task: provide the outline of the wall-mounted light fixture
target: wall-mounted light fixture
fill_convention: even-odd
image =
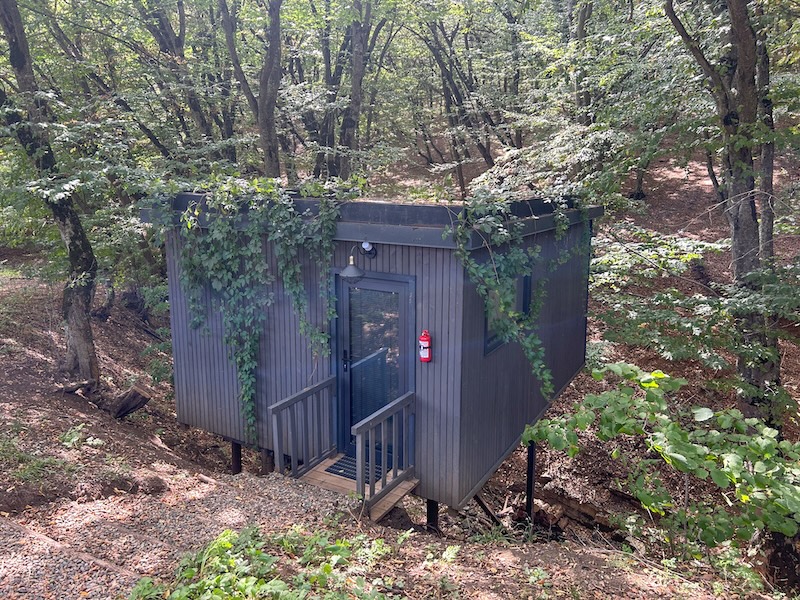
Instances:
[[[373,259],[377,256],[377,249],[368,241],[363,241],[358,251],[363,255],[367,256],[368,258]]]
[[[377,250],[370,241],[365,241],[360,244],[355,244],[350,251],[348,264],[340,273],[341,278],[351,283],[355,283],[365,276],[365,271],[355,265],[355,252],[357,247],[360,254],[370,259],[374,259],[377,255]]]
[[[355,265],[355,257],[354,255],[357,245],[354,245],[349,255],[349,263],[339,274],[341,278],[350,283],[355,283],[365,276],[365,271]]]

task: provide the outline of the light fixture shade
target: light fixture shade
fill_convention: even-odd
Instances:
[[[364,271],[356,266],[354,256],[351,254],[349,258],[349,264],[340,273],[340,277],[349,282],[354,283],[365,277],[365,271]]]

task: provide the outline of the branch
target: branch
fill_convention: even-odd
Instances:
[[[708,175],[713,187],[719,201],[724,204],[727,199],[727,195],[725,191],[721,186],[715,172],[712,152],[708,149],[706,149],[706,166]],[[708,139],[707,134],[705,139]]]
[[[700,49],[698,42],[690,35],[674,10],[674,0],[665,0],[665,11],[669,19],[685,44],[708,79],[712,82],[712,86],[717,88],[724,93],[726,98],[730,98],[730,90],[720,75]]]
[[[179,32],[177,38],[180,47],[183,47],[185,41],[186,27],[186,17],[185,8],[183,0],[178,0],[179,24]]]
[[[225,35],[227,49],[234,69],[234,75],[241,87],[242,91],[255,118],[258,119],[259,109],[259,105],[258,100],[253,93],[248,81],[242,68],[236,47],[234,35],[235,31],[234,24],[231,18],[226,0],[218,0],[222,20],[222,24]]]
[[[102,93],[110,97],[115,104],[126,112],[132,115],[133,120],[140,129],[164,158],[173,159],[172,153],[159,139],[152,130],[137,117],[132,107],[110,87],[96,71],[92,70],[87,73],[87,78],[91,80]],[[51,33],[65,55],[78,64],[86,64],[83,54],[76,44],[70,39],[59,25],[53,14],[49,14],[50,21],[49,25]]]
[[[624,246],[628,252],[635,255],[644,261],[648,263],[654,268],[666,273],[670,276],[701,287],[707,290],[713,295],[718,297],[720,294],[711,287],[699,281],[681,275],[663,267],[656,262],[644,255],[629,246],[628,242],[622,239],[613,231],[609,233],[616,241]]]

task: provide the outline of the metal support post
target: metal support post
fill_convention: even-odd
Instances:
[[[527,462],[526,485],[526,496],[525,511],[529,519],[532,517],[532,508],[534,496],[535,470],[536,448],[536,443],[532,441],[528,444],[527,453]]]
[[[232,441],[231,444],[231,473],[235,475],[241,473],[242,469],[242,447],[240,443]]]
[[[440,533],[439,524],[439,503],[434,500],[426,499],[426,529],[436,533]]]

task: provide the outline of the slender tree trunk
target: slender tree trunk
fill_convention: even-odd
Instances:
[[[578,123],[582,125],[589,125],[593,122],[589,109],[591,102],[591,96],[585,84],[585,73],[583,67],[579,65],[575,70],[574,83],[574,93],[577,112],[576,117]],[[587,2],[579,6],[576,22],[574,40],[581,52],[585,45],[585,41],[587,34],[586,27],[593,11],[593,2]]]
[[[97,383],[99,379],[99,366],[95,350],[90,322],[90,312],[97,271],[97,265],[92,248],[69,194],[64,194],[64,198],[47,200],[46,203],[52,214],[68,253],[69,267],[69,278],[63,294],[63,314],[66,324],[67,349],[65,367],[82,378]],[[36,99],[38,90],[33,70],[29,45],[16,0],[0,0],[0,19],[9,48],[10,62],[15,74],[19,90],[27,102],[27,115],[20,114],[12,105],[4,89],[0,87],[0,104],[6,111],[6,123],[14,129],[18,140],[42,177],[49,177],[56,185],[59,178],[56,158],[42,125],[49,111],[43,100]]]
[[[482,127],[466,110],[471,91],[467,85],[463,91],[459,82],[466,84],[467,78],[459,64],[453,48],[453,39],[456,31],[446,35],[442,22],[426,24],[431,34],[430,38],[423,38],[440,70],[443,83],[443,93],[449,104],[448,115],[452,113],[454,119],[450,127],[462,126],[468,133],[472,142],[488,166],[492,167],[495,163],[485,139],[481,132]],[[486,125],[493,127],[493,123],[486,122]],[[482,111],[482,115],[486,115],[486,111]]]
[[[352,172],[354,153],[358,148],[358,127],[361,116],[363,100],[363,82],[366,70],[367,49],[371,24],[371,2],[366,2],[363,6],[361,0],[354,0],[353,9],[357,15],[357,19],[352,22],[351,79],[350,99],[343,113],[339,141],[340,146],[347,149],[344,153],[339,155],[339,176],[343,179],[349,178]]]
[[[281,77],[281,28],[280,13],[282,0],[270,0],[268,4],[269,25],[268,36],[269,43],[261,69],[258,121],[261,141],[261,147],[264,154],[265,174],[270,177],[280,177],[279,142],[276,126],[275,114]]]
[[[186,23],[184,0],[178,0],[175,7],[177,12],[178,31],[174,29],[165,5],[158,5],[154,3],[145,5],[141,0],[134,0],[134,4],[141,17],[145,27],[159,46],[159,50],[167,59],[167,66],[172,76],[184,91],[183,95],[189,110],[189,114],[202,136],[208,139],[213,139],[212,123],[204,108],[187,68],[185,57]]]
[[[463,142],[460,138],[457,132],[457,121],[455,115],[453,114],[452,97],[448,91],[448,87],[443,73],[442,80],[445,105],[445,112],[447,116],[449,126],[447,135],[449,140],[452,159],[455,163],[457,180],[462,199],[466,198],[467,193],[466,188],[466,182],[463,167],[463,160],[460,152]]]
[[[280,164],[279,157],[280,141],[278,137],[275,118],[281,75],[281,36],[280,13],[282,0],[269,0],[267,8],[269,20],[267,43],[259,76],[259,97],[255,96],[240,61],[236,43],[236,30],[235,15],[231,14],[226,0],[218,0],[222,25],[225,34],[226,44],[233,68],[234,76],[240,85],[259,130],[259,145],[263,154],[264,172],[267,177],[280,177]]]
[[[752,137],[759,115],[759,107],[768,91],[756,83],[759,60],[759,41],[750,18],[747,0],[725,0],[730,22],[729,43],[725,60],[728,67],[719,69],[710,63],[697,41],[688,32],[674,10],[673,0],[665,0],[665,10],[668,17],[707,78],[710,91],[715,101],[723,143],[723,184],[725,188],[725,214],[731,229],[733,274],[735,283],[746,289],[757,289],[751,277],[762,265],[762,251],[766,260],[771,260],[771,249],[763,250],[762,242],[764,214],[760,225],[757,200],[759,195],[754,174],[753,144],[741,141]],[[741,399],[755,407],[766,422],[779,427],[777,402],[780,379],[780,358],[774,336],[769,335],[764,314],[746,313],[735,316],[742,335],[742,350],[737,359],[737,369],[744,385],[740,393]],[[761,82],[768,86],[765,70],[760,77]],[[753,348],[759,348],[757,355],[753,354]]]
[[[774,165],[775,145],[771,137],[774,132],[773,106],[770,94],[770,63],[766,35],[762,28],[757,35],[757,50],[756,81],[759,97],[759,113],[760,119],[770,139],[761,143],[759,183],[760,196],[759,200],[760,210],[760,257],[765,266],[772,266],[774,255],[774,186]],[[756,4],[756,17],[763,17],[763,6],[760,2]]]
[[[514,66],[510,88],[510,92],[513,99],[513,108],[518,114],[522,114],[522,108],[520,104],[521,60],[521,49],[522,41],[519,33],[516,29],[517,25],[516,21],[510,24],[512,28],[512,58]],[[523,132],[520,126],[515,125],[513,128],[513,137],[514,147],[520,149],[523,147]]]
[[[401,31],[401,27],[396,27],[392,32],[391,28],[379,56],[374,72],[371,91],[369,97],[367,109],[368,110],[365,128],[364,143],[369,146],[372,140],[371,136],[372,130],[372,126],[374,119],[376,99],[379,91],[378,82],[382,73],[385,59],[389,49],[397,34]]]

